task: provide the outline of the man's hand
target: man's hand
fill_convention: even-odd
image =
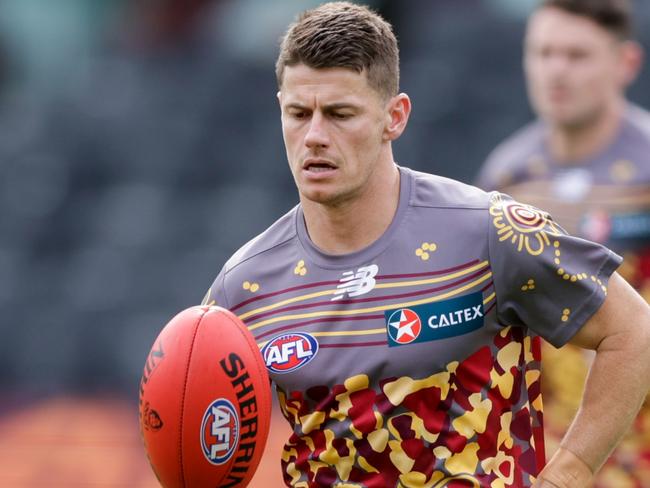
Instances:
[[[588,488],[591,484],[593,473],[587,464],[571,452],[563,448],[559,448],[547,465],[541,472],[532,488]]]

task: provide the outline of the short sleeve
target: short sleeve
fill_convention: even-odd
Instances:
[[[200,305],[209,305],[211,306],[216,305],[228,309],[229,305],[227,298],[224,284],[225,276],[225,267],[218,275],[206,293]]]
[[[527,327],[558,348],[568,342],[601,306],[607,294],[608,279],[620,264],[623,259],[604,246],[583,239],[568,235],[548,214],[534,207],[520,203],[503,194],[495,192],[491,196],[489,208],[489,252],[497,303],[497,319],[505,325]]]

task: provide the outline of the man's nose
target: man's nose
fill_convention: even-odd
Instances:
[[[305,145],[310,148],[319,147],[324,147],[329,144],[329,140],[325,126],[326,122],[322,114],[315,112],[312,116],[309,125],[308,130],[305,136]]]

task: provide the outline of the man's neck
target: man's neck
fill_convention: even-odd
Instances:
[[[624,109],[624,101],[607,108],[597,117],[587,123],[577,125],[569,127],[561,126],[550,126],[548,142],[551,154],[557,162],[568,165],[578,163],[596,155],[611,143],[618,132]]]
[[[303,211],[307,230],[312,241],[316,246],[328,254],[337,255],[348,254],[363,249],[379,239],[392,222],[398,206],[400,189],[400,174],[398,168],[393,163],[386,177],[376,178],[377,184],[369,186],[365,193],[352,200],[336,206],[329,206],[307,201],[302,202]]]

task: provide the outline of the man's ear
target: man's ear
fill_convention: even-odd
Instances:
[[[384,130],[383,139],[385,141],[393,141],[400,137],[404,130],[407,124],[411,110],[411,105],[410,98],[404,93],[400,93],[390,99],[387,105],[387,124]]]
[[[643,64],[644,56],[644,52],[643,48],[639,43],[632,41],[625,41],[622,46],[621,83],[624,88],[633,83],[637,77]]]

